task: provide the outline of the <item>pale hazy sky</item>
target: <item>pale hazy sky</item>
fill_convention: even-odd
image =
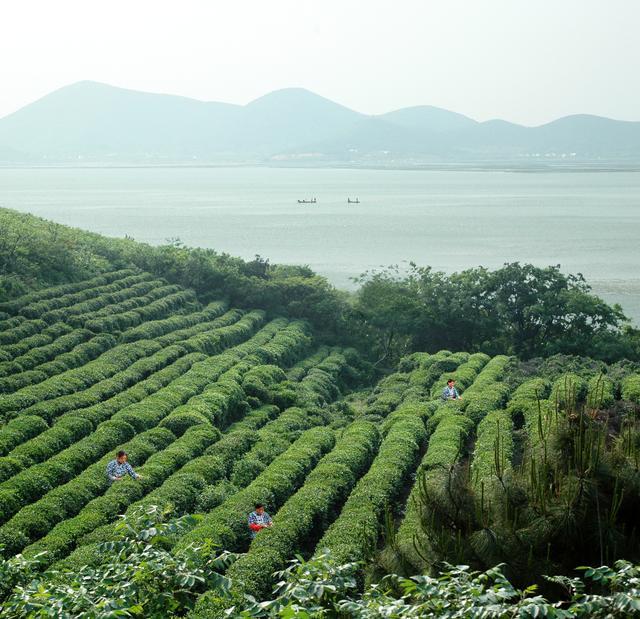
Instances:
[[[304,87],[370,115],[410,105],[430,104],[458,111],[480,120],[498,117],[526,124],[538,124],[570,113],[591,113],[629,120],[640,120],[640,0],[250,0],[108,0],[3,0],[0,4],[0,117],[57,88],[85,78],[139,90],[173,93],[200,99],[244,103],[275,89],[294,86]]]

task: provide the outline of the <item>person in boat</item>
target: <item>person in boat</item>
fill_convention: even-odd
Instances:
[[[143,477],[134,471],[130,464],[127,463],[128,457],[126,451],[122,450],[117,452],[115,459],[109,462],[106,469],[106,473],[110,484],[116,481],[122,480],[127,474],[135,480],[139,480]]]
[[[458,391],[455,386],[455,381],[451,378],[447,380],[447,385],[444,389],[441,397],[443,401],[454,400],[458,400],[462,399]]]
[[[248,516],[248,525],[251,537],[254,538],[260,530],[267,528],[272,526],[272,519],[267,512],[266,512],[262,503],[256,503],[254,506],[254,511]]]

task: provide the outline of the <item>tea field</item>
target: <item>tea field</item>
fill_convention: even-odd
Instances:
[[[233,308],[224,299],[202,305],[191,291],[133,268],[29,293],[0,304],[0,539],[4,557],[36,562],[36,574],[83,573],[105,562],[105,548],[121,553],[122,524],[142,513],[196,514],[188,526],[174,529],[161,543],[176,562],[196,551],[212,560],[223,550],[234,555],[215,569],[229,586],[221,588],[206,580],[182,583],[187,603],[176,602],[176,612],[199,617],[222,617],[226,608],[239,609],[248,594],[258,601],[270,599],[280,573],[295,558],[329,557],[337,565],[358,562],[359,587],[386,573],[410,575],[432,572],[445,562],[485,569],[502,562],[516,583],[546,573],[565,573],[580,564],[610,564],[621,558],[640,560],[637,521],[640,505],[640,374],[633,364],[614,365],[562,358],[525,364],[510,356],[447,351],[416,353],[402,359],[394,372],[381,376],[355,350],[320,343],[306,322],[267,315],[265,311]],[[109,484],[104,469],[119,449],[125,449],[141,479]],[[6,616],[74,616],[74,612],[48,615],[23,591],[21,603],[7,589],[3,582]],[[246,519],[256,502],[264,502],[274,524],[251,539]],[[448,378],[454,378],[462,399],[444,402],[440,396]],[[128,616],[158,616],[143,606],[127,609]]]

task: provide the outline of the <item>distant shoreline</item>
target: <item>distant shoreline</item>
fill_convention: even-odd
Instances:
[[[133,163],[111,164],[102,162],[93,164],[52,164],[48,165],[10,164],[0,164],[2,170],[59,170],[78,169],[191,169],[255,168],[274,169],[329,170],[365,170],[396,171],[479,172],[540,173],[629,173],[640,172],[640,163],[626,165],[614,164],[596,164],[592,166],[588,164],[531,165],[523,166],[512,165],[459,163],[449,164],[384,165],[329,164],[323,165],[280,164],[266,163],[204,163],[200,164],[164,163],[151,164]]]

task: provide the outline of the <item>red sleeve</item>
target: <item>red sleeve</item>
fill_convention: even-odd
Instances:
[[[253,531],[257,532],[261,530],[262,528],[262,526],[258,524],[249,524],[249,528]]]

